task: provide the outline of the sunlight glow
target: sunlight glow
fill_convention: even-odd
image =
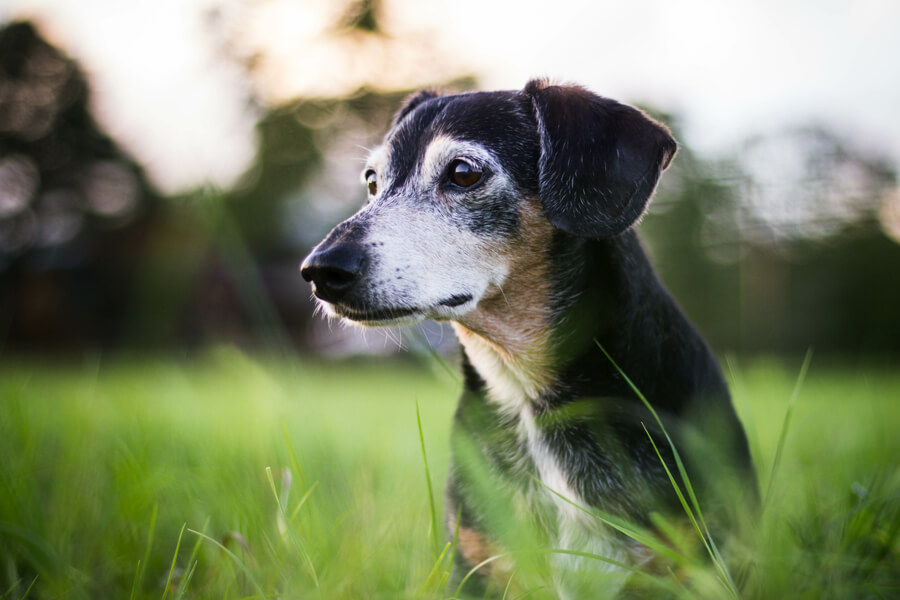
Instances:
[[[253,158],[255,148],[253,99],[270,106],[299,97],[330,98],[347,95],[362,87],[383,91],[439,84],[471,74],[482,88],[519,88],[534,75],[582,83],[598,93],[679,113],[687,144],[711,155],[733,148],[736,140],[798,123],[827,122],[900,161],[900,79],[890,74],[900,72],[900,3],[889,0],[821,4],[811,1],[776,5],[745,0],[734,2],[639,0],[627,3],[558,0],[551,4],[526,0],[515,5],[487,0],[458,0],[451,6],[432,0],[381,0],[378,16],[383,35],[351,29],[340,21],[353,4],[350,0],[259,0],[205,0],[122,3],[111,0],[13,0],[5,18],[31,16],[90,72],[98,118],[147,168],[154,181],[168,193],[207,181],[224,187],[237,179]]]

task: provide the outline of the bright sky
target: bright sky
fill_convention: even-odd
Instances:
[[[519,2],[514,13],[482,0],[457,0],[445,16],[483,72],[486,86],[515,87],[532,72],[581,82],[601,93],[633,101],[644,101],[685,113],[692,143],[711,148],[732,143],[737,138],[791,122],[822,119],[889,147],[900,165],[900,2],[893,0],[866,0],[839,2],[832,0],[787,1],[783,0],[632,0],[625,2],[558,0],[551,2]],[[499,40],[495,29],[500,22],[507,33]]]
[[[91,72],[98,114],[108,129],[146,165],[152,177],[165,191],[176,191],[207,180],[227,186],[253,158],[255,113],[245,102],[252,88],[235,65],[219,60],[226,38],[237,43],[239,52],[261,53],[262,61],[253,89],[264,100],[281,100],[294,94],[334,96],[365,83],[388,87],[434,83],[465,72],[475,72],[484,88],[517,88],[534,75],[581,83],[602,94],[679,113],[684,117],[686,142],[708,154],[731,149],[745,137],[797,123],[825,122],[861,145],[889,153],[900,169],[900,3],[896,0],[719,0],[631,0],[627,2],[572,0],[502,2],[489,0],[383,0],[392,42],[379,45],[363,37],[342,45],[322,31],[340,11],[335,0],[157,0],[153,2],[108,0],[7,0],[0,16],[37,15],[47,31]],[[223,34],[217,34],[205,17],[212,6],[220,8]]]

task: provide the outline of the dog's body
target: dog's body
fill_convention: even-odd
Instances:
[[[658,280],[631,226],[643,212],[659,177],[677,149],[667,130],[639,111],[579,88],[533,81],[521,92],[469,93],[443,97],[424,91],[411,98],[398,114],[382,148],[373,153],[364,175],[371,199],[359,213],[338,226],[305,260],[302,271],[330,313],[364,324],[383,325],[432,319],[451,320],[464,350],[465,391],[459,405],[453,435],[455,460],[447,490],[448,533],[457,537],[457,564],[461,573],[503,550],[511,534],[491,515],[504,510],[532,515],[552,546],[635,564],[646,558],[647,550],[589,516],[579,505],[646,525],[649,513],[672,507],[675,494],[647,431],[673,469],[671,448],[622,374],[627,376],[679,434],[675,446],[688,445],[689,470],[709,457],[726,457],[745,467],[750,463],[746,443],[715,358]],[[569,554],[559,563],[562,570],[580,561]],[[619,372],[598,346],[618,362]]]

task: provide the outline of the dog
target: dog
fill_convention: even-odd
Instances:
[[[449,95],[425,89],[409,97],[395,116],[382,146],[371,153],[361,178],[369,197],[360,211],[337,226],[302,262],[301,273],[328,314],[365,326],[411,324],[427,320],[450,321],[461,343],[464,391],[456,413],[452,436],[454,456],[446,492],[447,534],[456,541],[454,579],[483,564],[466,581],[470,593],[480,593],[489,582],[494,555],[509,549],[511,528],[491,521],[490,514],[523,514],[538,525],[550,546],[567,551],[551,563],[558,592],[566,597],[597,597],[593,590],[566,583],[573,573],[586,568],[617,572],[622,568],[584,558],[588,554],[604,556],[621,565],[639,565],[648,559],[647,548],[590,516],[590,509],[650,527],[652,512],[677,513],[676,495],[663,463],[676,473],[673,452],[659,426],[634,391],[635,386],[657,410],[682,450],[695,485],[703,481],[702,464],[724,461],[746,471],[751,463],[745,437],[714,355],[658,279],[634,229],[678,146],[667,128],[639,110],[574,85],[556,85],[533,79],[520,91],[473,92]],[[602,593],[614,593],[620,584],[604,581]]]

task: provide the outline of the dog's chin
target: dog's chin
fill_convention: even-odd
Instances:
[[[370,327],[376,327],[406,325],[412,325],[429,320],[445,321],[455,319],[469,312],[478,302],[469,294],[456,294],[436,303],[419,307],[398,306],[362,307],[350,306],[339,303],[332,303],[320,300],[320,304],[328,315],[339,317],[354,324]]]
[[[413,325],[428,319],[420,310],[394,307],[360,310],[339,305],[330,305],[328,312],[354,324],[369,327],[378,327],[404,325]]]

